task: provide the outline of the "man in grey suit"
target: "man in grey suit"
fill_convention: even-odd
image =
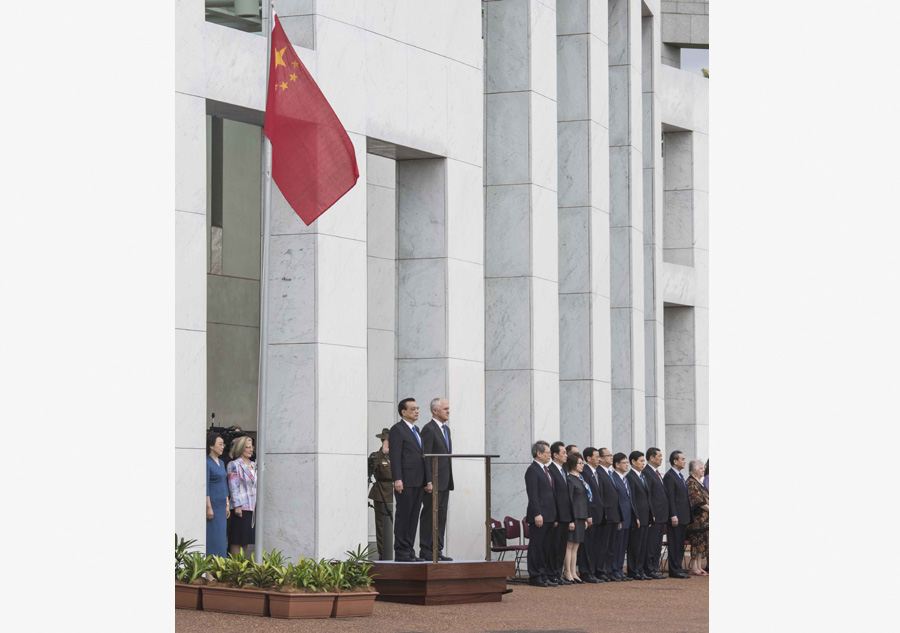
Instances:
[[[419,557],[429,561],[433,560],[433,495],[437,493],[438,505],[438,561],[449,561],[453,559],[443,555],[445,532],[450,491],[454,490],[452,459],[442,458],[438,460],[438,481],[433,480],[433,458],[425,458],[426,481],[433,483],[433,490],[424,493],[420,521]],[[423,454],[452,454],[452,439],[448,424],[450,411],[448,401],[443,398],[434,398],[430,404],[432,419],[422,428]]]

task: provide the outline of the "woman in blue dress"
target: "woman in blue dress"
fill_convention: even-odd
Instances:
[[[228,505],[228,488],[224,464],[220,459],[225,447],[222,436],[212,433],[207,436],[208,452],[206,474],[207,487],[206,508],[207,525],[206,530],[206,554],[227,557],[227,548],[226,521],[230,513]]]

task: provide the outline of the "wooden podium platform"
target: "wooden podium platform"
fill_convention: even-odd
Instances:
[[[439,605],[486,602],[500,602],[502,595],[507,589],[507,578],[515,575],[514,561],[468,561],[401,563],[389,561],[376,561],[373,568],[375,589],[379,592],[377,600],[423,605]]]

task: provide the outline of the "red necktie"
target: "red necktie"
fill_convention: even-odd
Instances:
[[[550,481],[551,488],[553,488],[553,484],[552,477],[550,474],[548,466],[544,466],[544,469],[547,476]]]
[[[662,482],[662,478],[658,471],[659,470],[654,469],[654,471],[657,475],[661,482]]]

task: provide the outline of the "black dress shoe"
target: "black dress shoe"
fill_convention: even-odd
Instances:
[[[586,575],[581,579],[586,583],[596,583],[600,582],[597,578],[591,575]]]
[[[634,579],[625,575],[622,575],[618,578],[622,581],[631,581]]]
[[[423,557],[418,557],[414,559],[416,563],[417,562],[430,562],[431,560],[432,559],[421,558]]]
[[[533,586],[544,587],[548,587],[549,585],[541,579],[529,579],[529,584]]]
[[[569,582],[572,584],[583,584],[586,582],[582,579],[576,578]]]
[[[416,558],[403,556],[396,556],[394,560],[396,561],[394,562],[415,562],[419,559]]]
[[[611,580],[604,574],[599,574],[594,577],[596,581],[601,583],[604,582],[608,582]]]
[[[666,575],[663,574],[658,572],[654,572],[649,576],[653,579],[665,579]]]
[[[560,585],[554,580],[549,578],[545,580],[546,584],[549,586],[555,587]]]
[[[453,559],[449,557],[441,555],[439,555],[438,558],[439,561],[445,561],[443,562],[453,561]]]
[[[607,577],[610,582],[620,582],[623,580],[622,579],[614,575],[612,575]]]
[[[575,584],[573,582],[565,578],[558,578],[560,579],[556,579],[556,581],[559,585],[563,586]]]

